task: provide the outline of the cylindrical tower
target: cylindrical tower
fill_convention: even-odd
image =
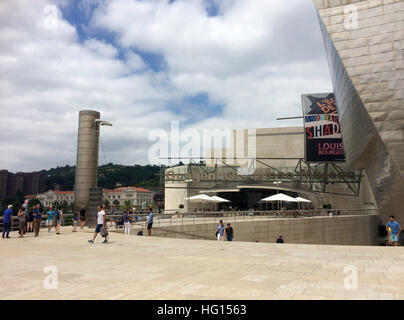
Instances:
[[[96,111],[86,110],[79,111],[79,125],[78,132],[77,155],[75,182],[75,195],[74,208],[77,212],[83,205],[88,211],[89,197],[89,192],[90,188],[95,188],[97,185],[98,163],[99,145],[99,124],[95,121],[100,118],[100,113]]]

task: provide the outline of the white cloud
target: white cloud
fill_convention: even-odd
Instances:
[[[278,116],[298,115],[300,111],[300,93],[331,91],[326,60],[314,8],[305,0],[282,1],[252,0],[210,0],[218,8],[219,16],[207,16],[208,2],[200,0],[178,0],[172,3],[167,0],[135,1],[124,0],[104,1],[82,1],[79,6],[91,21],[82,29],[88,31],[88,38],[81,41],[74,25],[63,19],[59,8],[56,28],[49,27],[49,5],[67,9],[71,2],[63,0],[44,0],[32,1],[15,0],[0,2],[0,116],[3,126],[0,142],[1,151],[0,167],[15,171],[30,171],[75,162],[77,119],[79,109],[95,108],[101,112],[103,118],[114,123],[114,127],[103,130],[102,137],[105,154],[100,154],[100,161],[123,163],[146,163],[149,145],[147,137],[151,128],[169,128],[171,120],[186,121],[200,110],[187,105],[179,105],[183,97],[206,92],[212,103],[222,105],[222,112],[210,118],[203,118],[188,126],[201,129],[214,127],[227,128],[269,127],[289,124],[273,121]],[[162,56],[167,67],[160,71],[153,71],[137,52],[147,52]],[[116,38],[113,45],[101,37],[104,33]]]

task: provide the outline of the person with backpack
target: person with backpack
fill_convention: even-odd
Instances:
[[[60,229],[63,219],[63,210],[61,207],[60,209],[56,211],[55,216],[56,225],[55,230],[56,228],[56,234],[59,235],[60,235]]]
[[[218,225],[217,228],[217,234],[216,232],[217,240],[220,241],[224,241],[224,236],[225,228],[222,220],[220,220]]]

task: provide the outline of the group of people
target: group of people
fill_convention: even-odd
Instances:
[[[226,228],[224,225],[223,220],[220,220],[218,225],[217,228],[216,236],[218,241],[224,241],[225,239],[228,241],[233,241],[234,235],[234,231],[230,223],[228,223]]]
[[[88,240],[89,243],[94,243],[95,240],[98,234],[101,233],[101,236],[104,237],[103,244],[108,242],[107,222],[106,215],[106,209],[105,205],[99,205],[98,208],[97,219],[97,223],[92,239]],[[130,235],[131,225],[133,220],[132,216],[130,216],[128,211],[124,211],[122,217],[122,221],[124,225],[124,235]],[[148,208],[149,214],[146,223],[149,237],[151,236],[153,223],[153,210]],[[138,219],[136,216],[136,222]]]
[[[48,208],[48,211],[44,214],[40,204],[35,205],[29,208],[25,203],[19,210],[17,214],[18,220],[18,224],[19,238],[23,238],[26,233],[30,232],[34,232],[34,237],[38,237],[39,233],[43,216],[46,215],[46,225],[48,229],[48,232],[51,232],[51,228],[54,226],[57,234],[59,235],[62,222],[63,222],[63,209],[61,208],[55,210],[52,206]],[[9,205],[7,209],[4,211],[3,218],[3,229],[2,238],[10,238],[9,234],[11,230],[14,221],[13,212],[13,205]]]

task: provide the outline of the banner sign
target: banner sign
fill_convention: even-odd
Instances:
[[[340,127],[337,107],[334,94],[332,93],[314,94],[302,95],[302,100],[304,120],[305,136],[305,160],[308,162],[338,162],[345,161],[344,151]]]

